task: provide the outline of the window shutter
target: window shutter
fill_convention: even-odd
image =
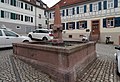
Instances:
[[[79,29],[79,22],[76,22],[77,29]]]
[[[114,8],[117,8],[118,6],[118,0],[114,0]]]
[[[64,31],[65,29],[65,23],[62,23],[63,29]]]
[[[49,15],[49,16],[51,20],[51,12]]]
[[[11,13],[11,19],[15,19],[15,14],[13,13]]]
[[[31,17],[31,21],[33,24],[33,17]]]
[[[79,7],[77,7],[77,14],[79,14]]]
[[[1,10],[1,18],[4,18],[4,12],[5,11]]]
[[[84,5],[84,13],[86,13],[86,9],[87,9],[86,5]]]
[[[68,23],[66,23],[66,28],[68,31]]]
[[[98,3],[99,10],[101,10],[101,2]]]
[[[103,28],[106,28],[106,19],[103,19]]]
[[[72,22],[72,26],[74,30],[75,28],[75,22]]]
[[[16,0],[12,0],[14,1],[14,6],[16,6]]]
[[[27,9],[27,4],[25,4],[25,9]]]
[[[21,8],[23,8],[23,3],[21,3]]]
[[[68,16],[68,9],[66,9],[66,16]]]
[[[85,21],[85,28],[87,28],[87,21]]]
[[[21,21],[23,21],[23,15],[21,15]]]
[[[0,1],[4,3],[4,0],[2,0]]]
[[[62,16],[65,16],[65,10],[62,10]]]
[[[72,8],[72,14],[75,15],[75,8]]]
[[[120,27],[120,17],[116,17],[115,20],[115,27]]]
[[[103,3],[104,9],[107,9],[107,1],[104,1]]]
[[[92,4],[90,4],[90,12],[92,12]]]
[[[31,11],[33,11],[33,6],[31,6]]]

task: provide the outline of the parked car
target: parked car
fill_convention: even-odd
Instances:
[[[32,39],[44,40],[42,41],[44,41],[53,39],[53,35],[51,30],[45,29],[37,29],[34,31],[29,33],[28,36],[29,37]]]
[[[117,74],[120,75],[120,46],[118,46],[114,48],[118,50],[117,51],[115,54],[116,58],[116,63],[117,67],[116,65],[117,69]]]
[[[4,29],[0,29],[0,48],[11,47],[12,47],[12,43],[26,42],[30,42],[31,40],[29,37],[25,36],[21,36],[18,34],[10,30]]]

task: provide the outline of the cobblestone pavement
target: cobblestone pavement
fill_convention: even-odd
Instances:
[[[116,66],[114,54],[117,51],[113,48],[115,47],[111,45],[97,44],[97,45],[96,49],[97,55],[98,58],[91,64],[87,66],[85,70],[83,70],[83,72],[82,76],[79,76],[79,71],[78,73],[78,77],[77,82],[120,82],[120,77],[116,75]],[[14,59],[12,56],[13,52],[12,54],[12,49],[8,50],[0,50],[0,82],[56,82],[54,81],[50,78],[49,77],[49,76],[45,74],[40,72],[33,68],[29,65],[17,59]]]
[[[29,65],[24,63],[24,62],[21,61],[17,59],[14,59],[12,56],[12,49],[10,50],[1,50],[0,53],[0,82],[54,82],[53,80],[49,78],[49,76],[36,70]]]
[[[116,64],[114,54],[116,51],[114,48],[115,47],[111,45],[97,44],[96,50],[97,54],[97,56],[98,58],[91,64],[87,66],[85,70],[83,70],[83,75],[81,76],[80,77],[78,73],[78,82],[120,82],[120,77],[116,75]]]

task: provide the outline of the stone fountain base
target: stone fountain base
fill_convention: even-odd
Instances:
[[[75,44],[71,46],[62,47],[56,46],[44,45],[39,44],[21,43],[17,43],[13,44],[13,50],[14,56],[30,64],[32,64],[33,67],[40,69],[40,71],[46,73],[52,77],[56,82],[75,82],[77,77],[77,72],[82,70],[90,63],[94,60],[96,59],[95,44],[94,42],[89,42],[87,43]]]

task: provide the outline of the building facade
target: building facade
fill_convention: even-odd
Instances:
[[[83,35],[90,35],[90,37],[92,40],[96,39],[102,42],[104,42],[106,41],[106,37],[112,37],[110,38],[114,43],[115,44],[119,44],[120,42],[120,0],[71,0],[62,0],[58,3],[61,9],[61,16],[63,27],[64,32],[63,37],[66,38],[72,38],[76,39],[82,36]],[[52,28],[52,26],[54,23],[54,11],[55,5],[49,9],[49,20],[50,28]]]
[[[11,29],[16,32],[21,34],[25,34],[35,29],[35,28],[42,27],[47,27],[46,22],[47,18],[46,20],[45,12],[47,7],[46,3],[45,5],[41,0],[34,0],[36,1],[32,0],[0,0],[0,26],[4,26]]]

